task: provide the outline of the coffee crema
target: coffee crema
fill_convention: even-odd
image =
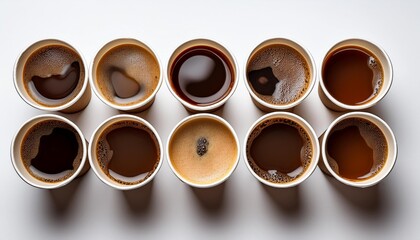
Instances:
[[[38,180],[49,183],[54,183],[63,181],[73,175],[79,167],[82,161],[83,153],[83,149],[82,140],[75,129],[67,123],[56,120],[47,120],[36,124],[29,129],[23,139],[21,147],[21,155],[24,165],[29,173]]]
[[[328,54],[325,60],[322,71],[323,81],[328,92],[337,100],[348,105],[361,105],[370,101],[376,97],[380,90],[383,84],[383,69],[381,63],[376,56],[369,51],[363,48],[355,46],[344,46]]]
[[[303,127],[294,121],[283,118],[275,118],[261,121],[252,131],[247,140],[246,147],[246,152],[249,165],[258,176],[272,183],[288,183],[297,179],[306,171],[312,160],[313,154],[313,147],[309,136]]]
[[[154,55],[149,50],[137,45],[128,43],[113,47],[102,56],[97,65],[96,74],[96,83],[102,94],[109,102],[123,106],[137,103],[145,100],[153,94],[159,84],[160,74],[160,69],[158,61]]]
[[[31,54],[25,63],[23,72],[24,86],[27,93],[35,102],[44,106],[58,106],[67,103],[77,95],[82,88],[85,75],[85,69],[81,57],[72,49],[63,45],[48,45],[38,49]]]
[[[294,102],[304,95],[309,88],[311,75],[308,64],[303,55],[298,52],[297,50],[290,46],[282,44],[273,44],[264,47],[252,54],[248,62],[246,71],[247,75],[247,80],[252,90],[257,96],[257,97],[270,104],[279,105],[286,105]]]
[[[227,176],[236,165],[238,154],[238,149],[236,139],[234,135],[228,127],[218,120],[210,118],[195,118],[181,124],[174,132],[170,140],[168,148],[170,162],[177,173],[190,182],[201,185],[206,184],[211,184],[221,180]]]
[[[152,131],[147,126],[135,121],[126,120],[114,123],[106,128],[99,136],[96,146],[96,158],[103,172],[111,179],[118,183],[125,185],[134,185],[143,182],[151,176],[157,168],[159,164],[161,154],[158,140]]]
[[[351,181],[359,181],[368,179],[373,177],[382,169],[385,164],[388,153],[388,147],[386,139],[382,131],[373,123],[365,119],[356,117],[345,119],[333,127],[326,141],[326,149],[328,162],[333,171],[340,176]]]
[[[232,64],[227,57],[220,51],[213,47],[207,46],[196,46],[188,49],[178,55],[175,60],[170,70],[171,84],[178,96],[188,103],[199,106],[207,106],[220,101],[226,97],[233,88],[235,79],[234,72]]]

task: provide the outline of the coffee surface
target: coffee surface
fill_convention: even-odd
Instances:
[[[259,98],[268,103],[278,105],[283,105],[291,103],[299,99],[308,90],[311,74],[310,76],[309,66],[304,57],[296,50],[289,46],[281,44],[273,44],[260,49],[252,55],[247,65],[247,78],[252,90]]]
[[[83,152],[82,142],[75,129],[66,123],[56,120],[48,120],[36,124],[28,130],[23,140],[21,148],[21,155],[25,166],[30,174],[41,181],[48,182],[59,182],[64,180],[73,175],[81,163]]]
[[[184,100],[191,104],[202,106],[210,105],[219,101],[228,95],[233,86],[234,77],[233,74],[233,68],[225,55],[215,48],[204,46],[198,46],[188,49],[179,55],[175,60],[171,70],[171,83],[176,93]]]
[[[159,64],[155,56],[148,50],[133,44],[123,44],[114,47],[104,54],[98,63],[96,71],[97,84],[103,96],[110,102],[120,105],[128,105],[137,103],[143,101],[153,94],[158,85],[160,77],[160,69]]]
[[[383,133],[375,124],[367,120],[360,118],[350,118],[342,121],[335,126],[333,128],[327,140],[326,145],[328,162],[332,169],[339,175],[344,178],[355,181],[364,180],[373,177],[381,170],[385,163],[388,152],[387,142]]]
[[[156,169],[160,160],[160,152],[157,138],[150,129],[140,123],[132,121],[121,121],[113,124],[101,133],[98,140],[96,150],[96,155],[102,169],[111,179],[121,184],[130,185],[139,183],[150,177]]]
[[[300,125],[293,121],[281,118],[279,119],[273,119],[265,120],[255,127],[247,140],[246,151],[248,161],[251,167],[257,175],[266,180],[275,183],[286,183],[291,182],[301,176],[310,164],[312,157],[312,145],[309,137],[305,130]]]
[[[368,102],[376,96],[382,86],[383,80],[383,72],[381,63],[373,54],[366,50],[358,47],[344,47],[336,50],[327,56],[322,70],[323,80],[326,88],[331,95],[337,100],[348,105],[360,105]]]
[[[222,123],[214,119],[208,118],[191,119],[176,129],[169,143],[169,154],[170,160],[175,170],[185,179],[196,184],[210,184],[218,181],[227,176],[235,165],[238,155],[238,150],[235,138],[229,128]]]
[[[26,90],[33,100],[42,105],[47,106],[56,106],[64,104],[74,98],[80,91],[83,85],[83,80],[85,76],[85,71],[81,57],[72,49],[61,45],[47,45],[33,52],[29,57],[25,64],[23,72],[24,84]]]

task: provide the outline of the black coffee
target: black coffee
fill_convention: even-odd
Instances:
[[[153,93],[158,85],[160,77],[160,71],[159,64],[155,56],[148,50],[137,45],[131,44],[122,44],[111,49],[99,60],[96,75],[98,87],[102,93],[102,95],[109,101],[121,105],[128,105],[143,101]]]
[[[305,94],[309,86],[310,76],[309,66],[304,57],[296,50],[289,46],[281,44],[273,44],[260,49],[251,56],[247,66],[247,78],[252,90],[259,98],[268,103],[278,105],[282,105],[291,103],[295,101]]]
[[[367,120],[360,118],[350,118],[342,121],[333,127],[329,136],[328,137],[326,146],[328,162],[332,169],[339,175],[344,178],[354,181],[364,180],[375,176],[382,168],[385,164],[388,152],[388,147],[386,139],[381,130],[373,123]]]
[[[374,55],[365,49],[357,47],[346,47],[335,50],[327,56],[322,70],[323,80],[326,88],[331,95],[340,102],[350,105],[360,105],[370,101],[371,100],[376,97],[383,83],[383,72],[381,63]]]
[[[266,180],[275,183],[285,183],[290,182],[298,178],[305,172],[311,161],[313,151],[311,142],[307,133],[300,125],[293,121],[283,118],[266,120],[259,124],[252,132],[247,140],[246,151],[248,161],[251,167],[257,175]]]
[[[48,120],[36,124],[31,128],[29,129],[24,138],[21,148],[21,155],[25,166],[30,174],[41,181],[48,182],[57,182],[62,181],[73,175],[81,163],[83,152],[82,142],[76,130],[66,123],[56,120]]]
[[[218,50],[214,48],[206,46],[198,46],[189,49],[178,55],[170,71],[171,80],[171,84],[177,95],[187,102],[194,105],[201,106],[206,106],[218,102],[227,96],[232,88],[234,83],[234,75],[233,68],[230,62],[224,54]]]
[[[32,53],[25,64],[24,69],[24,81],[26,90],[33,100],[42,105],[49,106],[55,106],[63,104],[71,100],[79,92],[83,85],[83,81],[85,73],[81,57],[72,49],[61,45],[50,45],[41,48]]]
[[[132,121],[123,121],[115,123],[102,132],[97,143],[96,152],[97,157],[102,169],[110,178],[119,183],[127,185],[136,184],[142,182],[151,176],[158,166],[160,158],[160,152],[157,138],[150,129],[140,123]]]

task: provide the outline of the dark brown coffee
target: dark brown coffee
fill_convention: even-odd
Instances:
[[[248,62],[246,71],[247,73],[247,80],[253,92],[261,99],[269,104],[282,105],[288,104],[297,100],[307,92],[311,75],[308,63],[302,55],[295,49],[287,45],[279,44],[272,44],[264,47],[252,54]]]
[[[30,174],[34,177],[42,181],[51,183],[63,181],[73,175],[80,165],[83,157],[83,149],[82,140],[75,129],[67,123],[56,120],[45,120],[47,121],[40,122],[31,127],[23,138],[21,149],[21,155],[25,166]]]
[[[140,46],[133,44],[123,44],[114,47],[104,54],[98,63],[98,66],[96,72],[96,82],[103,96],[110,102],[120,105],[131,105],[143,101],[153,94],[158,85],[160,77],[160,69],[158,61],[154,55],[148,50]]]
[[[300,177],[306,170],[311,162],[313,151],[311,141],[307,132],[297,123],[291,120],[280,118],[265,120],[257,125],[247,139],[246,150],[247,158],[250,166],[257,175],[266,180],[275,183],[288,183]]]
[[[207,106],[220,101],[228,95],[234,85],[234,80],[235,78],[232,64],[224,54],[215,48],[207,46],[197,46],[188,49],[178,55],[175,60],[173,65],[170,70],[170,84],[179,97],[181,97],[184,101],[197,106]]]
[[[33,52],[25,63],[23,76],[25,89],[32,99],[38,103],[45,106],[56,106],[64,104],[74,98],[80,91],[83,85],[83,80],[85,76],[85,69],[81,57],[71,48],[61,45],[47,45]]]
[[[388,152],[388,147],[386,139],[381,130],[373,123],[365,119],[359,118],[349,118],[340,122],[334,126],[329,135],[326,144],[327,156],[328,162],[331,167],[339,176],[354,181],[365,180],[374,176],[381,170],[385,163]]]
[[[100,134],[96,148],[96,156],[104,173],[113,180],[121,184],[128,185],[138,184],[151,176],[158,166],[160,159],[160,152],[158,140],[152,131],[144,125],[134,121],[127,120],[115,123],[108,127]]]
[[[340,48],[328,54],[323,65],[322,74],[324,84],[328,92],[337,100],[348,105],[360,105],[368,102],[377,96],[382,86],[383,80],[383,69],[381,64],[377,57],[366,49],[354,46]]]

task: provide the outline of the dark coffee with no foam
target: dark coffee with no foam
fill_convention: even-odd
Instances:
[[[293,120],[282,118],[274,118],[260,122],[252,131],[247,139],[246,148],[246,153],[249,165],[258,176],[272,183],[289,183],[300,177],[307,169],[310,164],[314,150],[309,136],[305,129]]]
[[[207,106],[219,102],[227,96],[233,88],[235,79],[233,66],[224,53],[213,47],[202,45],[204,46],[195,46],[187,49],[179,54],[176,58],[170,70],[170,84],[179,97],[191,104],[198,106]]]
[[[151,176],[157,168],[159,163],[161,154],[158,141],[153,132],[146,126],[136,121],[124,120],[112,124],[105,129],[99,136],[96,146],[96,157],[103,172],[111,179],[121,184],[128,185],[134,185],[143,182]]]
[[[105,98],[110,102],[123,106],[135,104],[144,101],[154,93],[159,83],[160,77],[160,67],[157,59],[152,52],[147,49],[137,45],[128,43],[116,46],[107,51],[101,58],[98,63],[96,71],[96,84],[102,95]]]
[[[83,149],[82,140],[75,129],[67,123],[57,120],[46,120],[36,124],[29,129],[23,139],[21,147],[21,156],[24,164],[30,174],[39,180],[46,182],[53,183],[63,181],[72,176],[79,167],[81,163],[83,155]]]
[[[338,49],[328,54],[324,62],[322,70],[322,75],[324,84],[328,92],[337,100],[348,105],[362,105],[375,98],[378,94],[382,86],[384,73],[381,63],[376,56],[366,49],[355,46],[347,46]]]
[[[258,98],[270,104],[279,105],[283,105],[295,102],[297,100],[306,93],[309,87],[311,75],[308,64],[303,55],[292,47],[284,44],[272,44],[263,47],[251,55],[247,65],[246,73],[248,82],[252,90]]]
[[[355,117],[343,120],[333,127],[326,141],[326,148],[328,163],[334,172],[346,179],[354,181],[360,181],[368,179],[376,175],[381,170],[385,163],[388,153],[388,147],[386,139],[382,131],[373,123],[365,119]]]
[[[31,54],[24,65],[23,75],[25,90],[31,97],[37,103],[48,107],[61,105],[67,103],[77,95],[82,88],[85,75],[85,69],[80,55],[76,53],[76,51],[64,45],[49,45],[39,48]]]

